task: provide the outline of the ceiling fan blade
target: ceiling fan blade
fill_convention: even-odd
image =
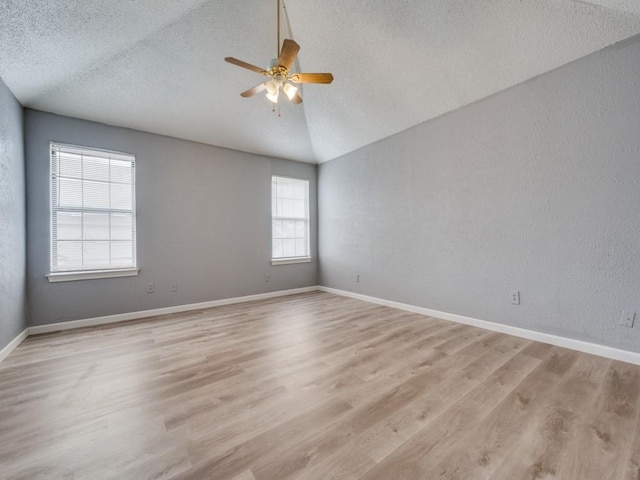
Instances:
[[[304,101],[303,100],[299,93],[296,93],[292,99],[291,98],[292,103],[296,104],[300,104]]]
[[[265,90],[266,88],[266,82],[264,82],[243,92],[239,95],[246,98],[251,97],[258,93]]]
[[[333,75],[330,73],[298,73],[291,75],[291,81],[298,83],[311,83],[328,84],[333,81]]]
[[[232,64],[248,69],[261,74],[265,74],[266,72],[265,70],[259,67],[250,64],[232,57],[227,57],[226,56],[225,61]]]
[[[286,69],[290,69],[300,48],[300,46],[294,41],[290,39],[285,39],[278,60],[278,65],[285,67]]]

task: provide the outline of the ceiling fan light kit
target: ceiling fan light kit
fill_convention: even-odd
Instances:
[[[259,84],[241,93],[241,96],[247,98],[266,90],[266,98],[277,105],[281,90],[292,103],[299,104],[303,101],[294,83],[300,84],[305,83],[328,84],[333,81],[333,75],[329,73],[291,73],[290,69],[294,62],[300,47],[293,39],[285,39],[280,49],[280,0],[277,0],[277,39],[278,57],[270,62],[270,68],[266,70],[233,57],[226,57],[224,61],[269,77],[267,81]]]

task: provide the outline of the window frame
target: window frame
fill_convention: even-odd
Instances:
[[[136,169],[137,160],[135,154],[93,147],[84,146],[52,141],[49,144],[49,224],[50,228],[49,241],[49,272],[46,276],[51,283],[58,282],[117,277],[136,276],[140,270],[137,263],[137,244]],[[58,172],[54,170],[54,151],[60,152],[64,148],[82,151],[89,154],[94,153],[99,157],[108,157],[114,155],[129,158],[132,164],[132,202],[130,212],[132,216],[132,255],[133,265],[120,268],[111,267],[107,268],[79,270],[58,270],[54,268],[54,212],[65,209],[54,204],[53,198],[54,188],[53,182],[58,178]],[[103,209],[95,209],[84,207],[75,207],[72,209],[83,213]],[[110,213],[122,212],[122,209],[112,209],[111,207],[103,211]],[[56,166],[59,166],[59,158],[56,157]],[[111,185],[114,181],[110,178],[108,183]],[[113,242],[110,237],[109,242]]]
[[[301,263],[307,263],[311,262],[311,236],[310,232],[311,228],[310,187],[310,181],[305,178],[301,178],[272,174],[271,179],[271,197],[272,201],[271,214],[271,265],[283,265]],[[306,224],[307,255],[302,256],[284,257],[273,257],[273,251],[274,233],[273,220],[304,220]],[[273,204],[274,196],[273,188],[275,179],[282,179],[283,181],[298,182],[305,184],[306,203],[306,210],[304,218],[278,216],[274,215],[274,208]]]

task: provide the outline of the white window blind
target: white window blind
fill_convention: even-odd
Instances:
[[[129,154],[51,143],[51,273],[116,270],[136,268],[135,170],[135,157]]]
[[[309,182],[305,180],[273,176],[272,181],[272,260],[310,258],[309,223]]]

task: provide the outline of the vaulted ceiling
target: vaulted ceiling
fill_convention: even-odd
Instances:
[[[263,94],[245,100],[238,93],[263,81],[260,75],[224,62],[224,57],[233,56],[264,68],[276,54],[276,0],[1,0],[0,5],[0,76],[24,106],[66,115],[266,155],[310,162],[324,162],[470,103],[640,33],[640,3],[636,0],[397,0],[286,0],[281,37],[294,39],[302,46],[294,70],[313,72],[333,72],[335,79],[332,85],[305,85],[302,90],[304,104],[294,105],[280,101],[280,117]]]

